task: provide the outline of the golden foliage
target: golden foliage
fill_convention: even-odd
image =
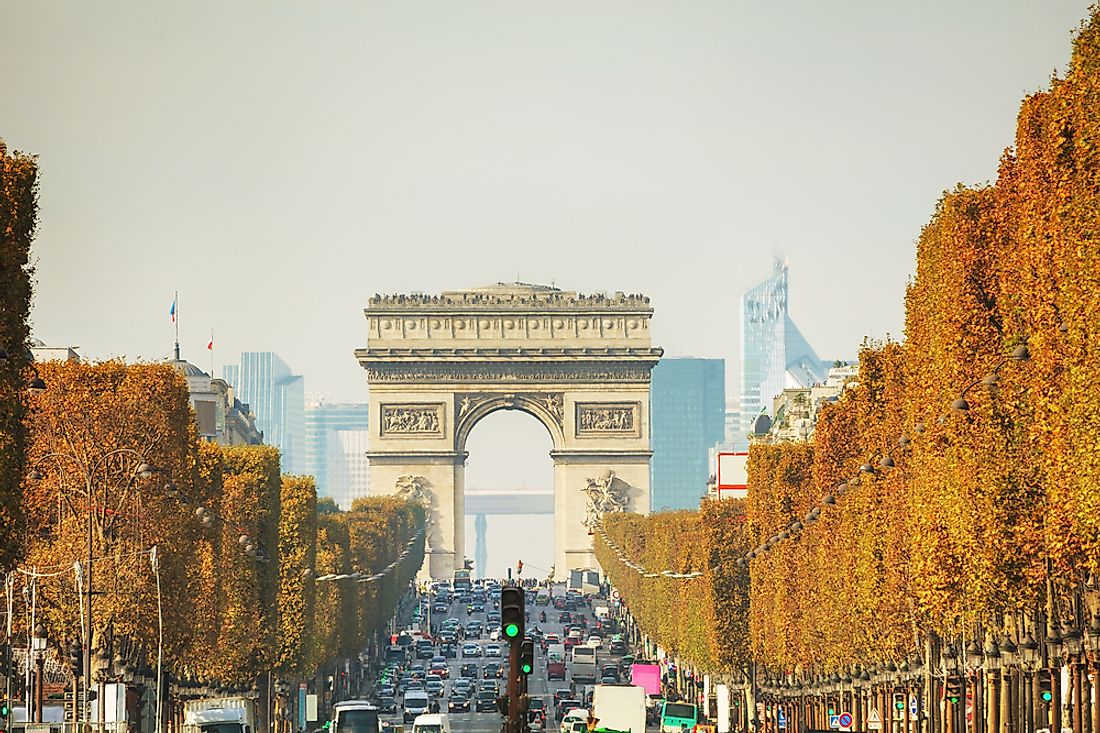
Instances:
[[[1004,155],[996,185],[975,189],[959,187],[944,196],[917,243],[917,276],[906,292],[906,342],[863,349],[858,387],[822,412],[813,448],[754,446],[750,460],[750,521],[758,542],[858,472],[858,465],[893,451],[898,466],[863,478],[797,538],[778,544],[752,561],[752,633],[756,654],[773,666],[819,665],[830,669],[849,662],[882,660],[914,652],[920,637],[930,631],[947,637],[982,626],[996,631],[1006,614],[1037,609],[1044,602],[1048,564],[1059,595],[1100,570],[1100,439],[1095,428],[1096,405],[1100,404],[1100,351],[1092,341],[1100,329],[1100,151],[1100,9],[1077,34],[1069,75],[1026,99],[1021,107],[1015,148]],[[1003,358],[1026,340],[1031,359],[1026,363]],[[965,389],[968,410],[949,408]],[[903,435],[912,442],[903,450],[894,447]],[[798,456],[797,471],[780,469]]]

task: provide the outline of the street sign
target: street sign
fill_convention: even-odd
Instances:
[[[617,589],[613,590],[612,589],[611,598],[616,601],[621,599],[621,595],[619,591]]]
[[[831,715],[829,718],[829,728],[835,730],[839,730],[841,726],[840,723],[840,715]]]
[[[868,715],[867,728],[870,730],[882,730],[882,723],[878,708],[872,708]]]
[[[909,707],[911,716],[915,719],[919,713],[919,702],[917,697],[914,695],[910,697],[910,705]]]
[[[843,729],[851,729],[853,722],[853,718],[850,712],[843,712],[838,716],[839,727]]]
[[[777,711],[777,727],[780,729],[787,729],[787,717],[784,709],[781,706]]]
[[[719,499],[736,498],[745,498],[747,494],[747,452],[719,452],[716,457],[716,489]]]

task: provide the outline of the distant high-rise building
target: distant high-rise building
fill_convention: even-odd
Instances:
[[[301,474],[305,472],[305,400],[304,377],[291,373],[290,367],[273,352],[242,352],[240,365],[229,365],[223,368],[224,380],[234,387],[236,397],[247,404],[255,416],[256,427],[263,432],[265,442],[280,449],[282,456],[282,469],[284,473]]]
[[[738,449],[747,448],[747,437],[759,416],[773,408],[773,398],[788,388],[807,388],[824,380],[830,365],[819,359],[790,317],[788,311],[788,269],[785,261],[776,258],[772,276],[743,293],[741,297],[741,393],[739,411],[740,425],[733,442]]]
[[[367,457],[369,404],[365,403],[330,403],[319,397],[310,396],[305,408],[305,473],[315,476],[319,496],[332,497],[341,509],[348,510],[355,499],[369,495],[369,465]]]
[[[685,509],[697,507],[701,497],[706,493],[709,470],[708,450],[723,439],[725,432],[725,365],[723,359],[681,358],[664,358],[652,370],[651,393],[651,444],[652,448],[651,509],[655,511],[667,509]]]

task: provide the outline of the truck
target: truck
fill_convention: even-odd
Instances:
[[[183,733],[256,733],[257,708],[256,701],[250,697],[240,696],[226,696],[191,700],[184,702]]]
[[[645,733],[647,693],[643,688],[635,685],[620,685],[600,684],[595,687],[592,706],[594,716],[597,720],[597,730],[606,730],[621,731],[625,733]]]
[[[556,679],[564,680],[566,677],[566,667],[565,660],[566,654],[564,645],[560,644],[548,644],[546,652],[547,680]]]

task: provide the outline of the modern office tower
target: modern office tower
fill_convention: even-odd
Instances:
[[[265,443],[278,447],[282,455],[281,466],[283,473],[300,474],[305,473],[305,400],[304,377],[291,373],[290,367],[273,352],[242,352],[240,365],[228,365],[223,370],[224,380],[234,387],[236,398],[247,404],[255,416],[256,427],[263,432]]]
[[[741,371],[740,424],[733,443],[740,450],[747,449],[747,438],[759,416],[772,410],[774,398],[788,388],[807,388],[825,380],[830,365],[820,360],[791,319],[788,310],[788,270],[786,262],[777,258],[771,276],[743,293],[741,297]]]
[[[319,496],[331,497],[342,510],[349,510],[354,499],[369,495],[368,430],[369,405],[365,403],[330,403],[320,396],[311,395],[305,405],[305,473],[315,476]]]
[[[652,448],[651,507],[652,511],[695,508],[706,493],[709,474],[709,449],[723,440],[725,432],[725,362],[721,359],[685,358],[663,358],[652,371],[651,394],[651,444]]]

